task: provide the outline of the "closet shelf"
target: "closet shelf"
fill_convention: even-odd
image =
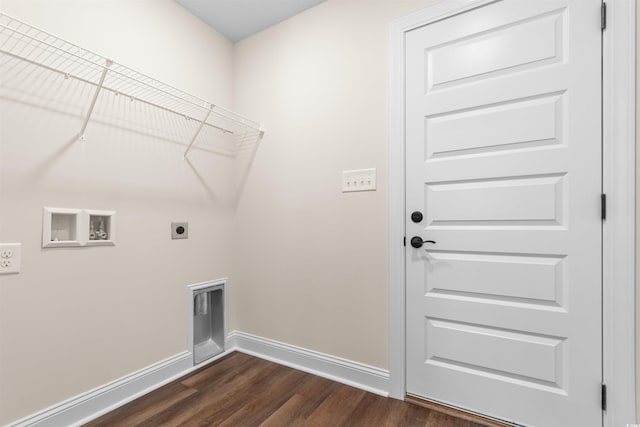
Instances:
[[[264,127],[259,123],[227,109],[176,88],[53,35],[8,15],[0,12],[0,54],[21,60],[61,75],[66,79],[75,79],[96,88],[80,132],[80,139],[84,139],[84,134],[100,92],[104,91],[169,112],[199,123],[198,129],[192,138],[185,152],[185,156],[195,143],[198,136],[203,127],[210,127],[227,134],[237,134],[245,132],[256,132],[261,138],[264,133]]]

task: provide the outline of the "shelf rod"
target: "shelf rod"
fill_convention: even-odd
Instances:
[[[66,78],[70,78],[91,86],[97,86],[97,83],[75,75],[71,74],[41,63],[15,54],[2,49],[0,49],[0,53],[45,69],[58,74]],[[124,96],[136,101],[185,118],[189,120],[200,120],[192,116],[188,115],[155,103],[130,95],[125,92],[118,91],[103,84],[102,90],[115,94]],[[234,134],[234,132],[228,129],[209,123],[205,123],[205,126],[210,127],[225,133]]]
[[[169,98],[173,98],[197,108],[207,109],[200,104],[188,99],[183,96],[152,85],[146,82],[116,70],[109,70],[113,73],[118,75],[123,79],[133,81],[148,88],[152,91],[160,92]],[[64,55],[74,57],[81,61],[99,67],[103,66],[85,57],[79,55],[23,32],[0,23],[0,27],[11,32],[30,39],[34,42],[43,45],[60,52]],[[216,105],[214,107],[220,111],[213,111],[213,113],[226,120],[232,121],[243,126],[250,127],[257,130],[260,126],[260,124],[220,106]],[[38,31],[60,40],[80,50],[90,53],[95,56],[100,57],[100,55],[80,47],[63,39],[58,38],[42,30],[38,29]],[[202,99],[186,93],[175,87],[161,82],[157,82],[163,85],[182,94],[190,96],[205,103]],[[153,81],[158,81],[150,77],[141,73],[135,72]],[[18,22],[23,22],[13,18],[11,18]],[[8,16],[1,13],[0,15]],[[27,58],[19,57],[23,59]]]
[[[204,125],[212,112],[212,110],[214,106],[212,104],[211,106],[203,120],[201,122],[196,132],[192,138],[188,146],[183,155],[183,159],[187,159],[187,155],[190,150],[194,144]]]
[[[239,114],[214,104],[210,104],[200,98],[187,93],[175,87],[159,81],[142,73],[123,67],[122,71],[117,67],[112,67],[108,70],[110,75],[116,75],[125,81],[132,81],[152,92],[163,94],[168,98],[182,103],[185,108],[189,106],[209,111],[207,115],[212,114],[220,118],[258,131],[262,131],[262,125]],[[71,59],[75,58],[78,63],[85,63],[88,68],[95,67],[102,68],[105,75],[105,67],[92,58],[87,58],[84,53],[91,55],[95,58],[117,64],[94,52],[90,51],[4,13],[0,12],[0,17],[9,19],[11,23],[0,23],[0,32],[8,31],[8,37],[15,38],[19,35],[32,41],[27,44],[46,50],[59,52],[61,56]],[[35,60],[0,49],[0,52],[50,70],[89,84],[96,86],[94,82],[39,62]],[[139,97],[128,95],[132,99],[193,120],[199,120],[188,115],[164,105],[152,102]],[[37,31],[38,35],[32,35],[11,26],[15,23]],[[106,90],[113,93],[126,95],[124,91],[104,86],[95,92]],[[206,122],[206,126],[212,127],[227,133],[235,133],[229,130]],[[54,44],[49,39],[64,43],[64,47]],[[83,125],[82,137],[88,122],[88,118]],[[47,39],[41,39],[40,35],[46,35]],[[98,99],[96,94],[93,99]]]
[[[11,37],[15,34],[31,39],[34,42],[43,45],[60,52],[64,55],[72,56],[80,60],[91,64],[98,67],[102,67],[100,64],[89,59],[55,45],[44,40],[39,39],[34,36],[8,26],[4,24],[0,24],[0,28],[8,30],[10,32],[9,37]],[[79,51],[84,51],[93,55],[96,57],[102,58],[101,56],[91,51],[84,49],[65,40],[57,37],[51,34],[18,20],[14,18],[9,18],[35,29],[41,33],[45,34],[50,37],[61,41],[75,48]],[[8,16],[0,12],[0,16]]]
[[[200,104],[200,100],[204,105],[205,101],[198,97],[189,94],[173,86],[158,81],[148,76],[133,70],[130,70],[152,81],[157,82],[170,89],[180,93],[180,95],[168,91],[164,89],[150,84],[144,81],[114,69],[110,69],[111,72],[118,75],[123,79],[133,81],[148,88],[152,91],[160,92],[170,98],[173,98],[197,108],[208,109]],[[64,49],[46,41],[39,39],[34,36],[8,26],[4,24],[0,24],[0,28],[6,29],[10,32],[27,38],[38,44],[43,45],[62,53],[60,54],[74,57],[81,61],[97,67],[102,67],[101,65],[85,57]],[[256,129],[260,128],[260,124],[222,107],[215,105],[215,109],[222,111],[213,111],[213,113],[226,120],[232,121],[238,124]],[[5,16],[15,21],[34,28],[40,32],[49,36],[57,39],[77,49],[91,54],[97,57],[102,57],[91,51],[78,46],[65,40],[52,35],[46,32],[0,12],[0,16]],[[198,100],[198,103],[188,99],[182,95],[186,95]]]
[[[80,131],[80,140],[83,141],[85,140],[85,133],[87,126],[92,114],[100,92],[103,86],[106,75],[109,68],[113,63],[113,61],[106,59],[104,68],[103,69],[100,80],[97,86],[92,99],[90,106],[83,123],[82,127]]]

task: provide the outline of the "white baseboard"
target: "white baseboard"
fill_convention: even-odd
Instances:
[[[186,351],[176,355],[104,385],[55,405],[24,418],[8,424],[6,427],[42,427],[79,426],[117,408],[199,368],[218,359],[232,351],[227,351],[209,360],[194,367],[192,354]]]
[[[227,336],[225,345],[226,351],[194,367],[191,352],[183,352],[114,381],[72,398],[9,424],[4,427],[39,427],[80,426],[191,372],[204,366],[234,351],[238,351],[368,391],[383,396],[389,396],[389,372],[384,370],[333,356],[241,332],[235,331]]]
[[[237,331],[233,331],[228,335],[227,344],[237,351],[245,353],[296,369],[316,375],[387,397],[389,396],[389,372],[382,369],[295,346],[245,333]]]

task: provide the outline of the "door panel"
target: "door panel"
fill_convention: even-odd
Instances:
[[[601,139],[600,2],[595,0],[504,0],[413,30],[406,37],[406,212],[422,211],[425,219],[417,224],[406,218],[407,239],[416,236],[437,242],[418,249],[407,246],[407,323],[407,393],[524,425],[539,426],[601,426],[600,392],[601,374]]]
[[[425,202],[427,206],[427,226],[457,225],[461,227],[483,224],[491,224],[495,226],[532,225],[563,225],[563,205],[565,200],[563,192],[563,174],[549,174],[545,176],[525,177],[510,177],[506,179],[480,179],[441,183],[442,182],[426,183]]]
[[[426,160],[458,156],[482,154],[490,154],[517,149],[533,148],[557,144],[561,144],[562,113],[561,97],[558,93],[522,101],[510,102],[496,106],[468,109],[461,112],[452,112],[426,118]]]
[[[447,84],[461,84],[463,80],[485,78],[501,72],[513,72],[519,69],[538,66],[562,60],[563,48],[562,38],[563,28],[562,11],[555,11],[548,14],[538,15],[523,21],[517,21],[482,32],[471,35],[427,50],[427,86],[428,90],[438,89]],[[537,35],[536,39],[531,37],[532,33]]]
[[[561,306],[564,275],[564,257],[540,257],[506,254],[485,254],[433,252],[430,261],[434,268],[426,270],[426,286],[425,294],[434,293],[458,295],[464,295],[477,298],[496,299],[515,302]]]
[[[562,390],[564,358],[562,354],[564,338],[529,334],[519,331],[515,331],[437,319],[427,318],[425,327],[427,363],[444,366],[450,369],[464,368],[480,376],[488,374],[502,377],[506,380],[513,379],[536,384],[542,384]],[[532,358],[536,360],[535,364],[529,362]],[[472,347],[474,352],[466,351]]]

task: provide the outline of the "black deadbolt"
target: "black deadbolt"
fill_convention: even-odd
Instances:
[[[415,223],[420,223],[423,219],[423,214],[419,211],[414,211],[411,215],[411,220]]]
[[[184,234],[185,230],[186,229],[182,226],[178,226],[176,229],[176,233],[180,235]]]

